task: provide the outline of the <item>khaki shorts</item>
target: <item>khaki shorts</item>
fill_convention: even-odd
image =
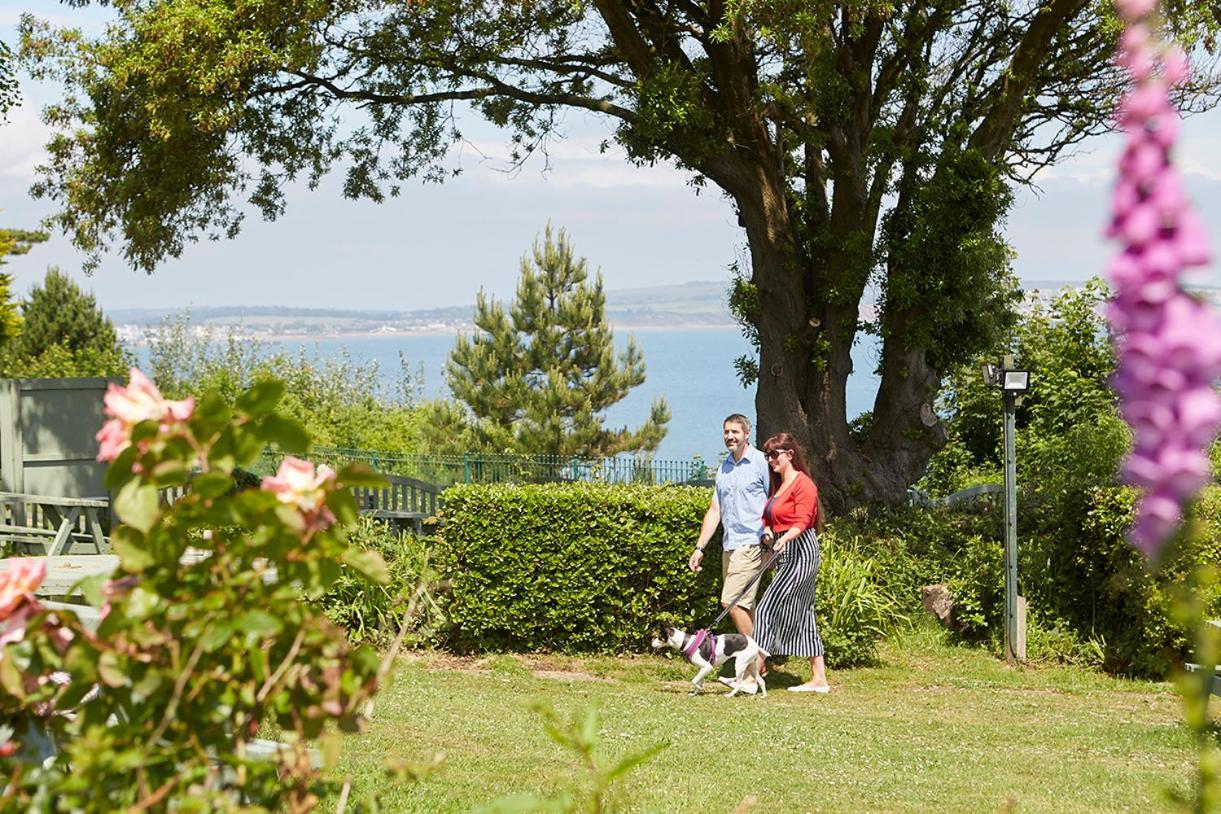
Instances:
[[[723,587],[721,597],[722,606],[729,604],[754,576],[762,570],[764,560],[761,545],[743,545],[729,552],[722,552],[722,573]],[[760,580],[756,580],[738,602],[737,606],[750,610],[754,608]]]

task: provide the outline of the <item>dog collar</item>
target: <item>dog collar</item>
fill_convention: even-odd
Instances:
[[[692,636],[690,642],[682,651],[684,657],[691,660],[695,654],[699,652],[702,645],[706,642],[710,644],[709,661],[715,652],[715,635],[706,629],[701,629]]]

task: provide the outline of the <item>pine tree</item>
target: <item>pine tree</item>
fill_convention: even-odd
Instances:
[[[123,375],[131,361],[119,340],[114,325],[98,306],[93,295],[84,291],[68,276],[55,268],[49,268],[41,286],[35,285],[22,306],[21,334],[11,345],[11,352],[5,360],[6,375],[51,377]]]
[[[600,273],[590,282],[586,258],[577,259],[563,228],[555,236],[549,223],[540,244],[536,240],[531,257],[523,257],[516,297],[507,314],[500,303],[479,292],[474,320],[478,330],[472,338],[459,337],[447,363],[447,379],[452,392],[473,414],[475,435],[486,448],[524,453],[600,457],[627,451],[653,451],[663,439],[670,414],[663,398],[654,402],[649,419],[637,430],[604,428],[602,412],[645,380],[645,361],[630,338],[625,351],[617,356],[605,314],[605,297]]]
[[[0,271],[0,347],[10,345],[21,332],[21,318],[18,312],[18,307],[12,296],[13,276]],[[0,228],[0,266],[5,265],[5,257],[24,254],[36,243],[45,241],[48,237],[46,232]],[[2,96],[3,82],[0,78],[0,96]],[[0,105],[0,113],[4,109]]]

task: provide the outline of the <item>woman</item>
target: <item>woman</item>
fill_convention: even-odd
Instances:
[[[821,515],[817,491],[796,441],[787,432],[770,437],[763,445],[771,470],[771,486],[763,514],[764,528],[761,542],[777,553],[777,572],[756,609],[755,638],[766,655],[806,656],[810,658],[812,675],[810,682],[789,688],[793,692],[828,693],[829,689],[825,673],[823,644],[818,633],[814,610],[815,583],[820,561],[820,551],[816,531],[821,529]]]

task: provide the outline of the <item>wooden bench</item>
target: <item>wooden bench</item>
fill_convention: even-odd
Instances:
[[[353,490],[360,512],[381,520],[386,520],[403,527],[408,527],[419,535],[424,521],[437,516],[441,489],[435,485],[409,477],[392,475],[382,475],[389,483],[387,488],[375,489],[361,487]]]
[[[110,548],[106,535],[109,519],[109,501],[104,498],[69,498],[0,491],[0,544],[11,544],[21,552],[58,556],[67,554],[79,545],[85,545],[97,554],[109,552]]]

